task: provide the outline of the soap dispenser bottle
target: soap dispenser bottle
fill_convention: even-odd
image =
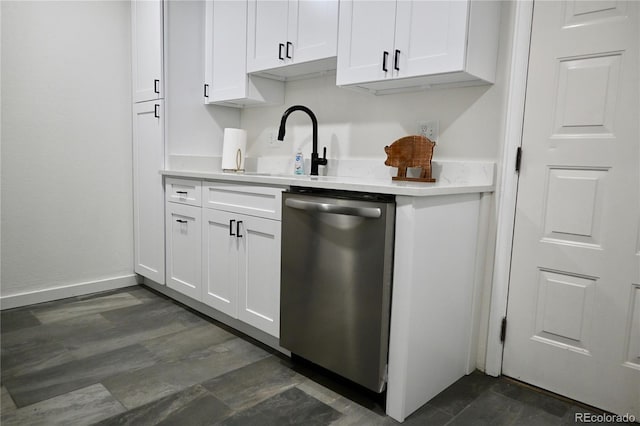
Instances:
[[[304,175],[304,160],[302,152],[297,152],[295,156],[294,167],[294,174],[297,175]]]

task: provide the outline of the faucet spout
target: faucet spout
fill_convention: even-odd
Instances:
[[[295,111],[302,111],[309,115],[312,122],[312,144],[311,167],[310,175],[314,176],[318,176],[318,165],[327,165],[326,152],[326,147],[324,150],[323,158],[320,158],[318,152],[318,126],[316,116],[308,107],[301,105],[294,105],[287,109],[282,116],[278,133],[278,140],[283,141],[286,130],[286,122],[290,114]]]

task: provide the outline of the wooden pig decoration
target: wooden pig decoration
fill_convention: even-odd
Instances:
[[[393,180],[427,182],[435,182],[436,180],[431,177],[431,163],[435,142],[423,136],[415,135],[413,136],[407,136],[394,141],[391,145],[384,148],[387,155],[385,165],[398,168],[398,175],[392,178]],[[419,178],[406,177],[407,167],[420,167],[422,170]]]

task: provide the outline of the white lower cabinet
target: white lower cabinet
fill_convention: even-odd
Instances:
[[[280,244],[281,222],[273,220],[249,216],[240,217],[241,223],[239,229],[243,237],[239,238],[238,263],[239,268],[238,279],[238,318],[243,321],[274,336],[279,338],[280,298]]]
[[[281,188],[166,178],[165,183],[167,188],[166,219],[167,285],[171,288],[275,337],[279,337],[281,225],[280,218]]]
[[[203,287],[203,302],[214,308],[276,337],[279,335],[280,247],[280,221],[211,209],[204,209],[204,221],[202,244],[203,261],[202,265]]]
[[[186,295],[199,300],[202,288],[201,281],[201,243],[202,229],[201,222],[202,208],[169,202],[167,206],[166,217],[166,251],[167,261],[166,282],[167,286]]]
[[[232,317],[237,319],[237,307],[238,255],[239,239],[235,237],[235,215],[224,211],[209,209],[204,209],[202,243],[202,276],[203,282],[202,301],[208,305]]]

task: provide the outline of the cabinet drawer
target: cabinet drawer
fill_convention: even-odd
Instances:
[[[204,182],[203,187],[204,206],[210,208],[262,217],[270,219],[281,220],[281,199],[283,188],[259,186],[257,185],[244,185],[232,184],[221,182]]]
[[[166,178],[166,187],[167,201],[171,202],[191,205],[200,207],[202,204],[202,196],[201,181],[197,180],[193,180],[170,178]]]

